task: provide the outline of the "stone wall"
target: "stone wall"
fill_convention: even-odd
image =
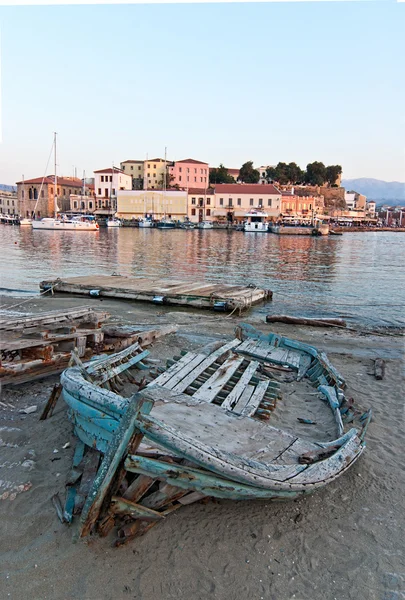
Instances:
[[[331,208],[340,209],[346,208],[345,197],[345,188],[341,187],[336,188],[320,186],[301,186],[303,187],[294,186],[294,193],[299,196],[323,196],[325,209]]]

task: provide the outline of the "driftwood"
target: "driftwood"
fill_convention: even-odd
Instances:
[[[374,371],[375,377],[377,380],[381,380],[384,378],[385,372],[385,361],[382,359],[378,358],[375,360],[374,367]]]
[[[318,319],[295,317],[284,315],[266,315],[266,322],[269,323],[280,322],[288,324],[302,325],[306,326],[327,327],[335,326],[336,327],[346,327],[346,322],[341,319]]]

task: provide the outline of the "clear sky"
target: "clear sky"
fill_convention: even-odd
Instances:
[[[404,55],[404,5],[391,2],[349,2],[127,5],[0,7],[1,36],[2,142],[0,149],[0,183],[12,184],[24,177],[42,176],[52,144],[53,130],[58,132],[59,174],[72,175],[75,166],[79,177],[128,159],[162,156],[167,145],[169,160],[193,158],[238,169],[246,160],[253,160],[256,166],[294,161],[303,167],[317,159],[327,164],[342,164],[344,178],[369,177],[404,181]]]

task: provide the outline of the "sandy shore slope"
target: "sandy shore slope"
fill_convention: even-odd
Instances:
[[[60,523],[50,500],[56,491],[64,498],[64,481],[70,469],[75,442],[63,402],[59,403],[53,417],[43,423],[38,420],[56,377],[3,390],[0,400],[0,600],[121,600],[191,599],[248,600],[400,600],[405,598],[404,523],[405,482],[403,453],[405,445],[404,422],[403,338],[361,335],[338,330],[321,330],[255,322],[244,318],[264,331],[275,331],[313,344],[323,349],[348,382],[348,391],[364,408],[373,407],[374,419],[369,428],[366,452],[348,473],[326,488],[310,497],[287,503],[211,501],[186,507],[151,530],[146,536],[118,549],[111,548],[111,539],[96,540],[90,544],[71,540],[76,526],[68,527]],[[103,301],[103,309],[113,311],[117,320],[135,323],[179,323],[179,332],[160,341],[152,348],[152,356],[167,358],[182,348],[193,348],[219,336],[231,336],[240,319],[202,312],[176,312],[122,302]],[[36,299],[20,308],[29,311],[58,309],[64,306],[77,306],[86,303],[73,298]],[[387,362],[385,380],[377,381],[372,374],[372,358],[383,357]],[[39,406],[35,413],[24,415],[19,410],[32,405]],[[285,410],[294,403],[293,396],[284,396]]]

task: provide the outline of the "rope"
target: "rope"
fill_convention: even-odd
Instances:
[[[13,309],[24,304],[33,300],[33,297],[30,296],[29,298],[19,303],[10,306],[6,304],[0,306],[0,310],[4,308]],[[39,297],[47,293],[51,292],[53,296],[53,292],[54,288],[59,284],[55,283],[54,285],[47,289],[39,293]],[[59,281],[59,280],[60,279],[56,280]]]

